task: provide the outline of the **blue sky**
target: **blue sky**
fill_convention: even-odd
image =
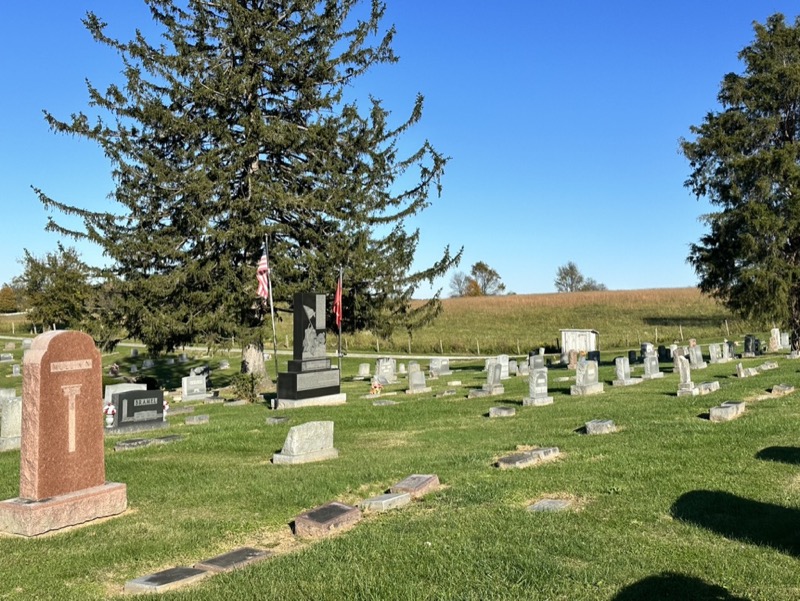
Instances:
[[[351,92],[358,96],[375,95],[400,118],[407,114],[418,91],[426,97],[423,120],[406,138],[408,145],[425,138],[451,159],[446,169],[443,194],[408,225],[422,230],[417,256],[420,268],[436,260],[445,244],[465,248],[461,271],[482,260],[498,271],[508,290],[521,294],[553,291],[556,268],[572,259],[585,275],[616,289],[692,286],[698,280],[685,260],[689,245],[705,231],[697,219],[710,208],[683,188],[689,166],[678,150],[678,140],[715,105],[719,84],[726,72],[742,70],[736,54],[753,39],[752,23],[780,11],[792,22],[800,10],[798,3],[781,0],[679,0],[670,2],[546,0],[389,0],[384,25],[396,25],[395,50],[401,62],[382,66],[364,77]],[[109,23],[109,33],[128,39],[134,27],[152,31],[146,7],[138,0],[47,0],[35,3],[12,2],[0,23],[0,69],[4,83],[0,104],[0,203],[4,224],[0,238],[0,284],[21,273],[23,247],[38,256],[55,249],[60,238],[43,230],[48,217],[30,187],[35,185],[57,199],[95,209],[108,207],[107,194],[111,191],[110,166],[95,145],[50,132],[41,114],[44,108],[61,118],[88,108],[84,78],[103,88],[118,77],[122,66],[114,53],[93,42],[79,21],[91,9]],[[94,248],[76,245],[88,261],[102,260]],[[448,293],[449,274],[435,284]],[[425,286],[416,295],[424,298],[433,290]]]

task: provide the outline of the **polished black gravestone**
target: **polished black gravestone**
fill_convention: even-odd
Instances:
[[[288,408],[319,405],[333,405],[346,403],[346,395],[340,391],[340,373],[338,369],[332,369],[330,360],[326,356],[326,330],[325,317],[326,309],[325,296],[318,294],[295,294],[294,299],[294,322],[293,359],[288,362],[288,372],[278,373],[277,394],[277,408]]]
[[[170,590],[196,582],[210,575],[211,572],[201,569],[186,567],[176,567],[127,581],[124,586],[124,593],[158,593]]]
[[[106,433],[122,433],[167,427],[168,423],[164,421],[164,394],[162,390],[130,390],[112,394],[112,402],[117,411],[112,427],[106,429]]]
[[[273,552],[247,547],[242,547],[229,552],[203,561],[195,565],[194,568],[215,572],[226,572],[234,570],[267,558],[273,555]]]

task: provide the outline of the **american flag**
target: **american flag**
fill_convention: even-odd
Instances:
[[[270,273],[268,261],[266,254],[260,258],[257,268],[257,275],[258,287],[257,292],[258,296],[268,300],[270,291],[269,278]]]
[[[342,318],[342,278],[341,273],[337,283],[333,307],[333,311],[336,324],[338,328],[341,328]]]

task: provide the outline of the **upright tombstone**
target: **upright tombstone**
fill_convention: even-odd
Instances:
[[[290,428],[281,451],[273,455],[272,462],[276,464],[296,464],[321,461],[338,457],[338,450],[333,447],[334,435],[334,421],[312,421]]]
[[[768,350],[771,352],[776,352],[781,350],[781,333],[779,328],[772,328],[770,332],[770,338],[768,344]]]
[[[578,363],[576,373],[576,384],[570,387],[570,395],[586,395],[599,394],[604,392],[604,387],[599,378],[597,362],[590,360],[583,359]]]
[[[544,367],[540,368],[535,368],[530,371],[529,380],[529,396],[523,399],[523,406],[541,406],[553,403],[553,397],[548,395],[548,369]]]
[[[658,362],[664,362],[671,361],[672,359],[671,351],[664,345],[659,345],[657,352]]]
[[[518,362],[517,367],[517,375],[521,377],[529,377],[530,371],[530,365],[528,361],[521,361],[523,362]]]
[[[509,356],[505,354],[501,354],[496,357],[496,361],[501,367],[501,379],[509,379]]]
[[[657,355],[654,354],[645,356],[644,361],[644,369],[643,380],[649,380],[663,378],[664,373],[659,370],[659,359]]]
[[[430,361],[429,371],[432,378],[441,376],[452,375],[452,371],[449,364],[449,358],[432,358]]]
[[[278,373],[277,396],[277,408],[284,408],[323,405],[338,405],[346,402],[346,394],[340,392],[340,371],[331,367],[331,362],[326,356],[326,309],[325,294],[301,294],[294,295],[293,360],[288,361],[288,372]]]
[[[397,382],[396,371],[396,363],[394,358],[383,357],[376,360],[376,366],[375,375],[380,379],[385,380],[381,383],[390,384]],[[409,362],[408,371],[412,371],[412,366],[414,362]]]
[[[191,375],[182,378],[181,383],[181,397],[182,401],[204,400],[208,398],[207,385],[207,380],[205,375]]]
[[[502,368],[500,364],[496,362],[491,362],[488,367],[487,380],[481,389],[472,389],[468,394],[468,398],[472,398],[499,395],[505,392],[504,387],[501,382],[501,374]]]
[[[134,390],[147,390],[147,385],[143,383],[124,383],[120,384],[106,385],[104,391],[104,396],[103,398],[104,404],[112,403],[113,395],[120,392],[124,392]]]
[[[641,344],[641,361],[643,362],[645,357],[655,354],[656,352],[655,348],[653,344],[649,342],[645,342]]]
[[[703,359],[702,350],[699,345],[692,345],[689,349],[689,359],[692,369],[704,369],[707,367],[707,363]]]
[[[19,497],[0,502],[0,532],[32,536],[122,513],[127,507],[126,484],[105,482],[101,357],[90,335],[74,331],[50,331],[36,337],[24,359],[23,394]]]
[[[169,426],[164,420],[164,394],[162,390],[148,390],[124,390],[113,393],[111,402],[116,410],[112,424],[106,429],[106,433],[122,433],[163,428]]]
[[[369,363],[360,363],[358,369],[357,375],[354,379],[358,380],[362,380],[366,379],[370,377],[370,367]]]
[[[754,335],[750,334],[745,336],[744,341],[744,346],[743,357],[756,357],[756,339]]]
[[[578,352],[574,350],[570,350],[568,353],[568,366],[567,364],[568,369],[577,369],[578,361]]]
[[[615,360],[615,373],[616,377],[612,382],[612,386],[628,386],[638,384],[642,382],[643,378],[632,378],[631,375],[629,360],[627,357],[617,357]]]
[[[406,391],[406,394],[419,394],[431,392],[432,388],[427,386],[424,372],[420,370],[409,373],[408,379],[409,383],[409,387]]]
[[[691,380],[691,365],[689,360],[684,356],[680,355],[675,358],[676,364],[676,368],[678,369],[680,376],[679,388],[677,394],[679,396],[696,396],[698,392],[697,388]]]
[[[730,361],[734,359],[735,355],[735,341],[725,341],[723,344],[722,353],[723,361]]]
[[[721,362],[721,345],[713,343],[709,345],[709,364],[716,364]]]
[[[790,350],[791,345],[790,342],[790,337],[788,332],[780,332],[780,345],[781,349],[786,350]]]
[[[20,449],[22,411],[22,398],[16,396],[14,388],[9,389],[0,389],[0,452],[11,450]]]
[[[529,357],[529,367],[532,369],[539,369],[545,367],[545,360],[543,355],[533,355]]]
[[[23,340],[21,344],[21,349],[24,350],[29,350],[31,347],[32,343],[32,339],[27,338]]]

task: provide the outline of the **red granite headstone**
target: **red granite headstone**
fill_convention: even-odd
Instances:
[[[126,484],[105,482],[104,441],[102,406],[101,357],[91,337],[83,333],[71,331],[52,331],[36,337],[24,358],[23,394],[19,497],[0,502],[0,532],[29,536],[34,536],[121,513],[127,508]]]
[[[20,499],[39,500],[104,484],[105,480],[101,360],[100,354],[89,335],[75,331],[51,331],[36,337],[24,358],[23,408],[21,442]]]

